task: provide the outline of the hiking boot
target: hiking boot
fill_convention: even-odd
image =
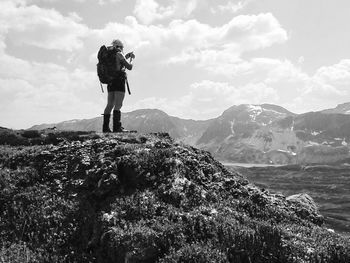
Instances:
[[[113,132],[119,133],[117,132],[128,132],[127,130],[123,128],[120,122],[118,124],[117,122],[115,126],[113,123]]]
[[[110,133],[111,131],[109,127],[110,118],[111,114],[103,114],[103,123],[102,132],[105,133]]]
[[[124,129],[121,125],[121,112],[118,110],[114,110],[113,113],[113,132],[123,132],[124,130]]]

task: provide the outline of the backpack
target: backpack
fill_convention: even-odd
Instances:
[[[97,74],[101,83],[106,84],[108,84],[112,82],[115,77],[117,73],[116,64],[116,53],[114,49],[112,49],[108,48],[104,45],[100,47],[100,48],[97,55],[98,60],[97,67]]]

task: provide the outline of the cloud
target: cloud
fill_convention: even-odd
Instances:
[[[283,60],[267,58],[254,58],[254,59],[238,62],[233,70],[231,81],[249,83],[262,84],[274,90],[278,100],[270,100],[282,105],[288,106],[290,110],[297,112],[304,112],[312,110],[321,109],[326,106],[333,107],[338,101],[342,101],[350,95],[348,88],[350,84],[350,65],[349,60],[342,60],[337,64],[326,67],[321,67],[312,75],[305,73],[300,66],[295,65],[288,60]]]
[[[229,68],[232,63],[237,62],[242,54],[247,52],[261,49],[287,41],[288,37],[287,33],[282,27],[274,16],[270,13],[265,14],[251,15],[242,15],[234,17],[232,20],[220,27],[200,26],[196,26],[197,32],[194,30],[188,30],[196,41],[190,41],[191,44],[184,48],[180,54],[169,59],[169,63],[184,63],[190,61],[195,62],[198,67],[206,69],[210,71],[223,71],[227,72],[227,68]]]
[[[0,101],[1,109],[0,113],[1,125],[9,127],[20,128],[28,127],[31,125],[44,122],[52,122],[61,121],[67,119],[87,117],[93,115],[97,115],[101,110],[103,102],[96,101],[96,97],[100,92],[95,72],[91,72],[77,68],[72,71],[64,67],[51,63],[44,63],[30,62],[1,53],[0,54]]]
[[[205,119],[217,117],[225,110],[233,105],[245,103],[261,103],[265,101],[273,101],[277,102],[279,98],[276,91],[263,83],[255,84],[250,84],[239,86],[234,86],[226,82],[217,82],[209,80],[201,80],[203,81],[193,83],[189,88],[188,94],[175,99],[150,97],[139,101],[133,106],[136,108],[159,108],[171,115],[178,116],[185,118],[201,119]]]
[[[173,20],[167,26],[161,25],[146,25],[142,24],[134,17],[130,16],[126,17],[124,23],[108,23],[105,28],[96,30],[88,37],[95,40],[109,43],[111,36],[123,39],[126,43],[126,47],[131,47],[139,54],[138,59],[152,60],[154,62],[169,64],[175,64],[192,62],[199,68],[205,69],[210,71],[215,70],[220,71],[220,66],[224,70],[232,64],[240,60],[240,56],[244,53],[269,47],[275,44],[284,43],[288,38],[287,33],[272,14],[268,13],[266,14],[250,15],[241,15],[233,18],[225,24],[218,26],[212,26],[206,23],[202,23],[194,19],[184,21],[182,20]]]
[[[305,60],[304,56],[300,56],[298,59],[298,64],[302,65],[305,61]]]
[[[253,61],[246,61],[241,58],[243,53],[264,48],[279,43],[285,42],[288,38],[287,33],[271,13],[264,14],[237,16],[221,26],[212,26],[193,19],[185,21],[181,20],[175,20],[166,25],[148,25],[142,24],[134,17],[128,16],[123,23],[110,23],[104,28],[100,30],[94,30],[94,34],[91,38],[100,40],[107,36],[116,36],[126,41],[126,47],[136,47],[137,63],[138,68],[150,67],[150,60],[153,68],[156,63],[162,63],[170,69],[181,63],[189,63],[184,67],[189,67],[189,70],[193,69],[193,65],[200,69],[204,69],[215,75],[224,75],[228,82],[220,82],[211,80],[201,81],[200,79],[190,86],[188,92],[174,99],[163,97],[146,97],[137,101],[132,105],[125,105],[125,110],[150,107],[162,109],[171,114],[188,118],[202,118],[218,116],[226,108],[234,104],[254,102],[259,103],[273,101],[277,103],[280,95],[278,90],[270,85],[267,80],[273,81],[274,74],[284,75],[283,70],[292,72],[293,68],[286,62],[261,58]],[[253,75],[259,71],[259,78]],[[234,81],[229,74],[235,77]],[[242,82],[236,80],[243,78]],[[278,65],[280,70],[275,70]]]
[[[162,6],[155,0],[137,0],[133,12],[136,17],[144,24],[150,24],[155,21],[166,19],[183,18],[188,17],[196,8],[198,4],[199,0],[172,0],[170,5]]]
[[[150,97],[140,100],[133,105],[133,109],[142,108],[157,108],[162,110],[171,115],[185,118],[204,119],[211,117],[216,117],[221,114],[221,112],[225,106],[230,105],[230,102],[224,101],[230,95],[234,92],[234,88],[227,83],[217,83],[205,80],[200,82],[192,84],[189,88],[189,94],[175,98]]]
[[[109,3],[113,3],[111,4],[117,3],[123,1],[121,0],[98,0],[98,4],[101,5],[105,5]],[[74,0],[77,1],[86,1],[84,0]]]
[[[53,3],[61,1],[59,0],[15,0],[11,2],[15,2],[17,3],[29,5],[30,4],[34,4],[49,3]],[[71,0],[79,3],[83,3],[87,1],[88,0]]]
[[[135,106],[144,108],[151,107],[157,107],[172,115],[185,118],[204,119],[218,116],[226,109],[231,106],[246,103],[252,103],[256,104],[267,103],[274,103],[285,107],[294,112],[301,113],[309,111],[320,110],[326,107],[333,107],[340,101],[346,100],[350,94],[348,90],[350,83],[350,60],[342,60],[338,63],[330,66],[319,68],[313,75],[309,75],[302,71],[300,67],[295,65],[288,60],[283,60],[267,58],[257,58],[246,61],[241,61],[237,63],[234,73],[236,77],[228,80],[227,82],[207,80],[198,81],[189,86],[188,93],[177,98],[157,98],[153,97],[144,99],[135,104]]]
[[[211,8],[211,12],[215,14],[225,12],[236,13],[244,8],[250,1],[246,0],[247,1],[241,1],[237,2],[229,1],[227,3],[218,5],[219,6],[213,7]]]
[[[338,63],[334,65],[330,66],[325,66],[318,69],[314,77],[324,82],[343,86],[345,85],[349,86],[350,84],[350,59],[346,59],[342,60]]]
[[[250,103],[261,103],[268,99],[272,101],[278,101],[278,96],[276,90],[270,88],[267,84],[263,83],[250,83],[242,85],[233,85],[227,82],[218,82],[207,80],[202,81],[191,84],[189,96],[191,99],[191,104],[198,104],[201,112],[210,105],[213,109],[224,109],[229,107],[235,104]]]
[[[350,84],[350,65],[349,61],[341,61],[337,64],[327,67],[322,67],[316,71],[315,75],[310,75],[304,72],[300,66],[294,64],[290,61],[285,59],[284,60],[267,58],[254,58],[249,60],[243,60],[235,64],[231,69],[231,75],[226,76],[233,80],[238,78],[249,79],[251,83],[265,83],[266,85],[274,87],[286,96],[282,96],[280,97],[290,98],[294,94],[305,96],[324,97],[345,95],[346,90],[345,86]],[[340,84],[344,84],[343,88]]]
[[[84,24],[81,17],[76,13],[64,15],[53,9],[45,9],[33,4],[48,0],[22,0],[6,1],[2,0],[0,4],[0,117],[2,126],[23,127],[42,122],[52,122],[76,118],[96,116],[102,111],[105,101],[101,94],[96,75],[96,54],[101,44],[109,44],[113,38],[120,38],[125,42],[126,50],[134,50],[137,57],[134,70],[130,75],[136,92],[129,98],[123,109],[125,111],[140,108],[160,108],[173,115],[186,118],[205,119],[218,116],[227,108],[235,104],[248,103],[275,103],[297,112],[332,106],[338,101],[349,98],[350,72],[350,60],[345,59],[333,65],[321,67],[313,74],[303,72],[302,57],[296,65],[287,59],[258,57],[251,58],[251,52],[287,42],[289,34],[272,13],[231,16],[225,23],[213,25],[196,19],[198,9],[209,5],[209,0],[199,1],[159,1],[153,0],[137,1],[134,10],[134,16],[127,16],[123,22],[110,22],[101,28],[93,29]],[[217,3],[217,13],[228,15],[237,12],[248,3],[244,1],[222,1]],[[15,51],[23,51],[22,46],[36,54],[25,54]],[[120,0],[103,0],[106,3]],[[169,93],[164,92],[165,85]]]
[[[44,9],[34,5],[27,6],[22,2],[13,2],[5,1],[0,3],[0,34],[4,36],[4,35],[18,45],[25,44],[47,49],[51,49],[69,51],[83,47],[83,42],[82,38],[86,36],[89,30],[86,26],[80,23],[81,19],[76,13],[72,13],[68,16],[64,16],[55,10],[53,9]]]
[[[146,24],[150,24],[152,22],[157,19],[160,19],[165,16],[164,14],[160,14],[158,10],[159,8],[159,4],[154,0],[137,0],[134,10],[134,13],[138,19],[142,22]]]
[[[331,101],[335,102],[341,100],[350,96],[349,88],[350,82],[350,60],[344,59],[338,63],[330,66],[325,66],[321,67],[317,70],[315,74],[305,81],[305,85],[299,88],[299,94],[303,97],[319,99],[329,103]]]
[[[194,15],[198,11],[202,11],[204,14],[206,10],[210,10],[211,15],[219,15],[222,13],[236,13],[246,7],[248,3],[253,0],[231,1],[233,0],[222,0],[216,1],[214,5],[213,2],[209,0],[174,0],[166,1],[170,4],[164,4],[165,1],[151,0],[137,0],[134,8],[133,13],[141,23],[146,24],[150,24],[154,22],[164,22],[165,20],[178,19],[188,19]]]

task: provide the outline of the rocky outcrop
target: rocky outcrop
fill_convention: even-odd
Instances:
[[[52,132],[56,139],[54,144],[41,145],[39,141],[45,137],[38,137],[34,146],[1,146],[0,151],[0,164],[2,168],[0,175],[0,197],[3,207],[0,212],[1,242],[0,258],[18,257],[24,259],[27,255],[35,262],[234,262],[350,262],[350,240],[322,227],[322,216],[306,206],[301,214],[299,204],[287,200],[283,195],[272,194],[251,184],[239,173],[227,170],[207,152],[174,141],[166,134],[82,134],[74,136]]]
[[[292,195],[287,197],[286,200],[290,202],[297,213],[299,215],[302,217],[307,218],[311,218],[311,220],[317,223],[317,222],[321,222],[325,219],[319,214],[319,212],[318,208],[312,197],[307,194],[303,193],[300,194],[298,194]]]

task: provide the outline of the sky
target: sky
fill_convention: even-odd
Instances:
[[[107,92],[102,93],[96,72],[97,53],[101,45],[109,45],[114,38],[124,41],[125,52],[133,51],[136,56],[133,69],[128,75],[132,96],[126,95],[122,112],[145,108],[158,108],[173,116],[199,120],[218,117],[228,107],[245,103],[258,104],[267,103],[276,104],[296,113],[332,108],[341,103],[350,102],[350,36],[349,32],[350,16],[350,1],[342,0],[173,0],[0,0],[0,126],[17,129],[28,128],[35,124],[60,122],[65,120],[93,118],[102,115],[106,102]]]

